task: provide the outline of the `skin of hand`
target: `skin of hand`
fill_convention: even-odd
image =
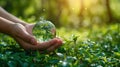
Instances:
[[[0,17],[2,17],[15,23],[19,23],[23,25],[29,24],[20,19],[9,13],[0,6]]]
[[[1,7],[0,8],[0,18],[1,22],[0,24],[2,29],[0,29],[0,32],[7,34],[8,34],[14,38],[20,45],[21,46],[26,50],[30,50],[28,49],[33,50],[40,50],[40,52],[46,50],[49,52],[54,50],[60,46],[62,45],[62,40],[59,38],[55,38],[47,42],[41,43],[37,42],[35,38],[32,34],[32,29],[34,25],[35,24],[29,24],[19,19],[6,11]],[[4,23],[5,22],[7,23]]]
[[[18,37],[14,37],[15,39],[18,43],[21,44],[21,45],[25,50],[39,50],[40,52],[43,52],[45,50],[49,52],[53,51],[62,45],[62,40],[60,38],[55,38],[47,42],[43,42],[43,43],[37,42],[37,44],[36,45],[33,45],[23,40],[24,40]],[[25,27],[23,26],[24,25],[18,24],[19,26],[17,26],[15,25],[15,27],[19,27],[20,26],[20,28],[22,28],[23,30],[26,30],[26,32],[28,32],[28,34],[32,35],[32,29],[34,27],[34,24],[28,24]],[[18,29],[16,28],[16,29]],[[13,26],[14,27],[14,26]]]
[[[6,27],[3,26],[1,27],[4,33],[6,33],[6,31],[10,30],[9,31],[8,33],[7,31],[7,35],[8,34],[14,38],[20,45],[22,47],[26,50],[39,50],[41,52],[45,51],[45,50],[49,52],[54,50],[58,48],[58,47],[62,45],[62,40],[58,38],[55,38],[47,42],[40,43],[36,41],[36,40],[32,34],[32,29],[34,25],[35,24],[29,24],[25,25],[25,26],[19,23],[13,23],[13,22],[8,20],[1,17],[0,18],[1,22],[0,23],[1,24],[5,25]],[[9,28],[5,28],[8,27],[9,26]]]

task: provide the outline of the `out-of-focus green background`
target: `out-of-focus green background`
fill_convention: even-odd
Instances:
[[[42,17],[53,22],[56,26],[57,27],[74,28],[76,29],[81,28],[88,28],[94,25],[95,26],[102,26],[107,24],[111,24],[118,23],[120,22],[120,0],[0,0],[0,7],[1,5],[4,9],[18,17],[26,21],[27,22],[33,22],[38,21],[40,17]]]
[[[57,37],[60,37],[63,41],[63,45],[57,49],[52,53],[48,54],[41,54],[40,55],[38,51],[33,51],[33,53],[30,49],[28,52],[23,50],[13,38],[12,38],[0,33],[0,67],[40,67],[38,66],[45,67],[120,67],[120,0],[0,0],[0,6],[1,6],[10,13],[18,17],[27,22],[32,23],[38,22],[40,17],[42,17],[46,20],[50,20],[51,21],[56,25],[57,29],[57,34],[56,32]],[[44,53],[47,51],[46,48],[45,51],[42,52]]]

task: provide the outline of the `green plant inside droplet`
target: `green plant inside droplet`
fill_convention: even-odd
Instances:
[[[51,22],[50,21],[42,20],[38,22],[37,22],[33,28],[33,32],[32,30],[34,36],[36,37],[38,41],[47,41],[55,37],[56,35],[55,36],[56,32],[55,25]]]

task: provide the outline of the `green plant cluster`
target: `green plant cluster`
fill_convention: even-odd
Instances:
[[[119,67],[120,65],[120,31],[119,26],[116,28],[115,29],[112,25],[109,30],[108,28],[106,31],[107,32],[100,31],[96,32],[92,32],[88,37],[89,39],[81,41],[80,39],[79,41],[79,36],[75,35],[72,35],[70,39],[68,36],[68,38],[64,40],[63,46],[59,48],[55,51],[49,54],[41,54],[37,51],[32,51],[26,52],[22,49],[19,46],[13,39],[7,36],[3,36],[3,34],[0,35],[1,36],[0,41],[0,61],[1,67],[8,67],[6,66],[13,67],[48,67]],[[65,35],[67,35],[66,33]]]

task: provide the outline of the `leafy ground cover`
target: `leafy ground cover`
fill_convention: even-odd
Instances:
[[[60,31],[56,34],[64,40],[63,46],[62,46],[55,51],[49,54],[41,54],[37,51],[34,51],[26,52],[11,38],[5,35],[1,34],[0,35],[0,62],[1,66],[0,67],[8,67],[6,66],[13,67],[50,67],[119,67],[120,65],[120,29],[118,24],[114,24],[116,25],[110,25],[103,28],[101,27],[97,29],[91,28],[93,29],[87,30],[78,30],[80,31],[72,30],[67,30],[64,28],[59,29],[56,31]]]

